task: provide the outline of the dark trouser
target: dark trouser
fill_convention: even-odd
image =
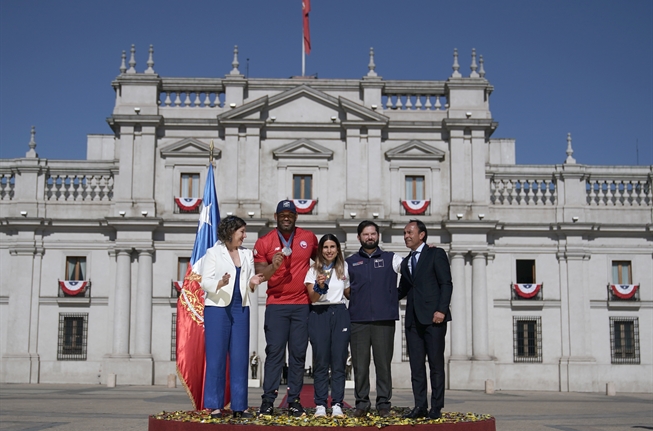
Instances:
[[[350,339],[350,320],[349,313],[344,303],[335,305],[312,305],[309,317],[309,338],[313,349],[314,375],[314,398],[315,404],[327,407],[329,384],[329,367],[331,370],[331,388],[332,404],[342,404],[344,399],[346,361],[348,354],[348,346]]]
[[[376,373],[376,410],[391,408],[392,384],[391,364],[393,355],[395,325],[395,320],[385,321],[351,323],[351,346],[352,362],[354,370],[356,409],[369,410],[371,405],[369,394],[370,390],[369,371],[371,355],[370,354],[370,347],[373,355]]]
[[[416,407],[428,409],[426,369],[425,360],[428,355],[431,386],[431,408],[436,410],[444,408],[445,382],[445,363],[444,359],[445,337],[447,330],[447,323],[423,325],[415,321],[406,330],[407,349],[410,363],[412,388]]]
[[[285,358],[286,344],[289,352],[288,365],[288,398],[290,402],[299,397],[303,384],[303,379],[306,351],[308,343],[308,324],[309,304],[271,304],[266,307],[264,329],[266,340],[266,357],[264,365],[263,399],[272,402],[276,399]]]

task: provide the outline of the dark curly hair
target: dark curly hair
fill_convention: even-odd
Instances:
[[[218,239],[223,243],[231,241],[233,234],[239,229],[244,226],[246,226],[246,222],[242,219],[236,216],[231,215],[222,219],[219,224],[217,229]]]

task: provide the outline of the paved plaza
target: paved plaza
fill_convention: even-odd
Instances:
[[[14,384],[1,384],[0,389],[0,430],[23,431],[57,430],[76,431],[115,430],[147,430],[147,416],[162,411],[191,410],[191,404],[183,388],[170,389],[162,386],[118,386],[110,389],[105,386],[45,384],[32,385]],[[493,414],[497,421],[497,430],[506,431],[594,431],[653,430],[653,394],[620,393],[610,397],[597,393],[573,393],[521,391],[499,391],[491,395],[478,391],[450,391],[446,393],[445,410]],[[397,406],[412,406],[412,395],[409,389],[395,389],[392,403]],[[249,400],[251,406],[259,406],[261,389],[250,389]],[[345,400],[353,405],[353,390],[347,389]]]

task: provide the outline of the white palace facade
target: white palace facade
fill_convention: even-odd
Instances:
[[[371,50],[367,74],[360,79],[318,79],[313,77],[281,79],[247,78],[240,72],[236,49],[231,71],[222,78],[169,78],[155,73],[151,47],[146,70],[137,73],[133,46],[129,61],[124,53],[119,75],[114,79],[115,106],[107,121],[113,133],[88,136],[86,160],[43,159],[37,156],[34,129],[24,158],[0,160],[0,381],[19,383],[104,383],[114,373],[119,384],[164,384],[175,371],[176,281],[182,279],[193,246],[199,210],[180,198],[201,198],[208,166],[210,142],[214,143],[216,185],[221,215],[232,213],[248,221],[246,247],[275,226],[273,213],[279,200],[289,198],[315,201],[311,213],[299,215],[297,224],[320,235],[334,232],[343,242],[346,255],[357,251],[356,228],[360,220],[373,219],[381,226],[383,248],[406,256],[402,231],[409,218],[422,218],[429,230],[429,240],[448,251],[454,283],[451,322],[447,336],[447,386],[452,389],[482,389],[489,379],[497,390],[604,391],[608,382],[619,392],[653,392],[653,245],[652,166],[588,166],[575,161],[570,137],[551,144],[561,156],[557,165],[516,165],[514,140],[494,138],[498,124],[491,114],[489,100],[494,88],[485,77],[482,58],[472,52],[470,73],[462,74],[455,51],[452,75],[445,80],[386,80],[377,74]],[[264,358],[263,319],[266,293],[263,285],[253,296],[250,349]],[[399,320],[394,343],[393,375],[395,387],[410,387],[410,374]]]

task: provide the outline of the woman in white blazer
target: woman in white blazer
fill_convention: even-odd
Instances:
[[[253,291],[264,279],[261,274],[255,274],[254,264],[252,251],[241,247],[246,236],[244,219],[234,216],[228,216],[218,224],[218,243],[208,250],[204,258],[202,273],[201,288],[206,292],[204,314],[206,362],[204,393],[204,406],[212,410],[211,417],[222,417],[225,399],[227,353],[229,355],[230,373],[231,403],[234,417],[252,416],[247,410],[247,375],[249,360],[249,290]]]

